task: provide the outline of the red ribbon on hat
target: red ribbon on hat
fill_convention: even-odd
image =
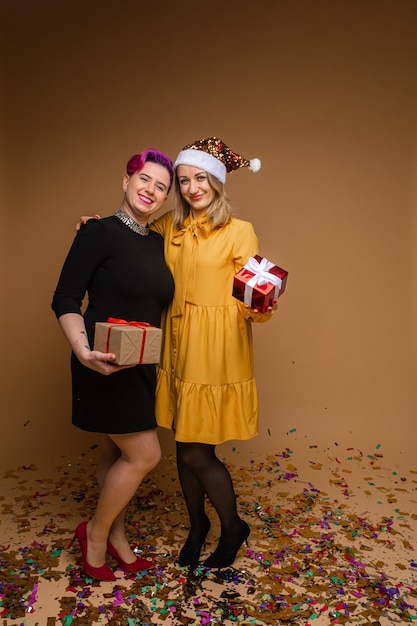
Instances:
[[[113,324],[108,329],[106,348],[106,352],[110,351],[109,350],[110,336],[112,327],[116,325],[127,325],[142,328],[143,330],[142,341],[138,363],[138,364],[142,364],[144,350],[145,346],[147,328],[151,327],[156,328],[150,324],[146,322],[139,322],[133,321],[129,322],[125,320],[116,318],[109,317],[107,320],[108,323]]]

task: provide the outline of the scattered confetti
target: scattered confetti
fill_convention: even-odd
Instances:
[[[127,576],[110,561],[117,578],[116,583],[100,582],[85,576],[80,566],[80,551],[76,545],[69,550],[68,543],[78,522],[91,516],[98,494],[95,477],[96,461],[90,453],[56,467],[49,477],[42,477],[34,464],[6,471],[2,480],[0,542],[0,608],[1,626],[62,626],[101,625],[130,626],[159,624],[196,626],[221,624],[318,626],[336,624],[404,624],[417,622],[417,560],[414,549],[417,526],[417,503],[416,470],[396,472],[381,466],[382,455],[366,455],[349,447],[344,458],[341,445],[337,444],[339,457],[325,457],[314,444],[309,446],[297,465],[296,454],[289,448],[260,460],[253,459],[240,466],[227,462],[235,481],[239,510],[251,527],[249,546],[241,549],[233,567],[212,571],[200,566],[191,569],[178,567],[178,555],[188,531],[185,507],[176,476],[175,461],[169,456],[147,477],[126,513],[128,537],[143,558],[152,557],[156,564],[155,569]],[[208,504],[212,525],[202,557],[215,549],[219,533],[218,519]],[[357,481],[351,487],[347,480]]]

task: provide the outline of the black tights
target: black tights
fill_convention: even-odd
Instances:
[[[199,532],[205,525],[206,517],[204,503],[206,494],[214,507],[220,519],[222,535],[234,534],[241,524],[237,511],[235,494],[231,477],[226,467],[215,454],[215,446],[210,444],[177,442],[177,465],[179,477],[190,519],[190,534]]]

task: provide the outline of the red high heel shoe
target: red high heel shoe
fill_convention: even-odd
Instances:
[[[112,570],[106,563],[100,567],[94,567],[89,564],[86,557],[87,553],[87,533],[86,528],[88,521],[83,521],[77,527],[74,535],[68,547],[71,548],[76,538],[77,539],[81,549],[82,555],[82,568],[87,575],[93,578],[104,581],[115,581],[117,580]]]
[[[110,556],[116,560],[123,570],[127,573],[134,573],[153,568],[156,564],[154,562],[150,561],[137,557],[135,561],[131,563],[128,563],[123,560],[118,553],[115,547],[108,540],[107,547],[107,551]]]

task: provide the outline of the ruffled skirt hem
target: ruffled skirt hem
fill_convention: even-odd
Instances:
[[[255,437],[258,433],[258,399],[256,381],[252,379],[235,383],[220,385],[210,385],[185,382],[173,377],[165,370],[159,369],[157,382],[155,411],[158,425],[167,428],[173,428],[175,432],[175,440],[182,442],[196,442],[216,445],[231,440],[245,440]]]

